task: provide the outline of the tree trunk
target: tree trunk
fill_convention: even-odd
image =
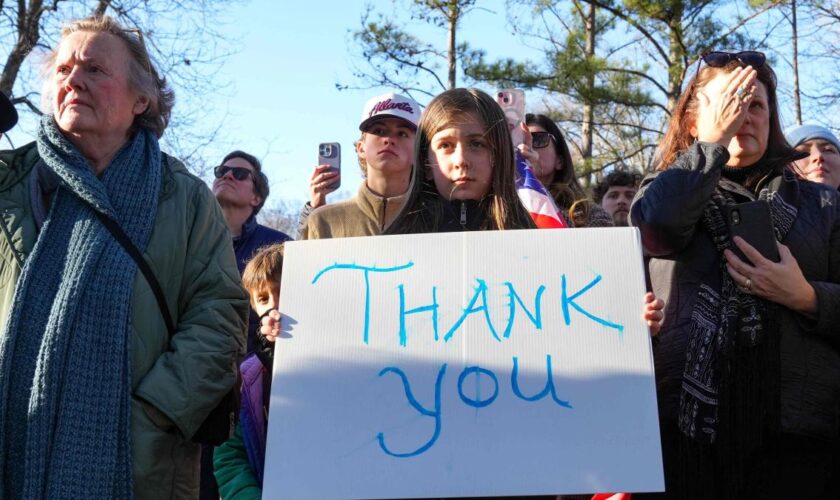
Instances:
[[[791,0],[791,6],[792,16],[791,20],[792,26],[792,38],[793,60],[794,105],[796,124],[802,125],[801,104],[800,100],[801,98],[799,82],[798,61],[798,32],[797,21],[796,0]]]
[[[583,103],[583,114],[581,136],[581,154],[587,169],[591,169],[591,164],[593,148],[594,97],[595,75],[591,72],[587,75],[586,88],[586,96]],[[596,10],[593,4],[588,4],[588,10],[584,20],[585,38],[585,57],[590,60],[595,56],[595,32]]]
[[[449,10],[448,19],[449,23],[448,50],[448,88],[452,89],[456,88],[456,64],[457,60],[456,47],[456,32],[458,20],[460,14],[457,1],[453,0],[449,4]]]
[[[669,48],[667,102],[667,106],[669,113],[675,108],[680,96],[681,92],[686,90],[681,88],[682,84],[683,76],[689,69],[683,69],[681,62],[685,60],[685,52],[680,41],[682,37],[682,10],[677,8],[668,21],[669,29]]]
[[[11,95],[16,80],[23,62],[38,42],[40,34],[39,28],[42,12],[42,0],[33,0],[28,9],[23,9],[23,2],[19,2],[19,7],[17,23],[18,36],[15,45],[9,54],[0,77],[0,90],[7,95]]]
[[[112,0],[99,0],[96,8],[93,13],[94,16],[99,17],[104,16],[108,8],[112,2]]]

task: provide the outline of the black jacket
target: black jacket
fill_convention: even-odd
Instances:
[[[650,257],[649,268],[653,291],[666,302],[665,319],[654,354],[660,412],[664,419],[676,419],[691,316],[700,283],[720,288],[720,260],[724,258],[716,249],[709,234],[700,224],[704,207],[720,180],[722,168],[730,156],[723,146],[696,143],[668,169],[646,178],[631,207],[631,222],[640,228],[643,244]],[[768,321],[775,321],[781,333],[780,347],[781,377],[781,425],[783,431],[808,436],[834,438],[840,429],[840,271],[840,200],[837,192],[822,185],[798,179],[787,170],[770,175],[782,178],[782,183],[791,183],[799,194],[797,219],[782,243],[788,246],[806,278],[815,289],[818,303],[818,314],[811,318],[782,307]],[[745,188],[731,191],[737,201],[749,201],[755,196]],[[766,185],[767,178],[758,185]]]

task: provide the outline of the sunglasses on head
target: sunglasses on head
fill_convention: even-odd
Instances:
[[[235,180],[242,181],[250,176],[253,181],[253,172],[247,168],[223,165],[214,167],[214,172],[215,178],[219,179],[225,176],[230,171]]]
[[[541,149],[547,147],[553,138],[553,136],[548,132],[532,132],[532,147],[535,149]]]
[[[766,61],[766,57],[764,53],[756,51],[726,52],[720,51],[713,51],[701,55],[697,63],[697,68],[692,81],[692,91],[698,77],[701,67],[704,62],[708,67],[720,68],[724,67],[732,61],[737,60],[743,64],[751,66],[757,70],[764,66]]]
[[[746,65],[751,66],[756,69],[762,68],[766,61],[766,57],[764,53],[756,51],[745,51],[734,53],[718,51],[702,54],[701,59],[709,66],[719,68],[725,66],[733,60],[737,60]]]

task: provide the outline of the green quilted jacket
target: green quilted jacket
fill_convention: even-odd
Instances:
[[[159,281],[176,326],[176,332],[171,343],[154,295],[139,271],[133,283],[131,347],[132,365],[132,456],[135,498],[197,498],[200,447],[189,441],[208,413],[235,384],[236,367],[244,350],[248,301],[235,262],[230,236],[219,207],[210,191],[202,181],[189,173],[179,161],[165,155],[161,190],[154,230],[144,255]],[[32,169],[39,159],[35,143],[10,151],[0,151],[0,335],[5,328],[17,280],[38,236],[30,199],[33,179]]]

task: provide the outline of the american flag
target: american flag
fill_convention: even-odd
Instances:
[[[516,187],[520,200],[533,219],[538,228],[542,229],[551,228],[568,228],[568,225],[560,214],[552,197],[536,177],[531,167],[517,149],[515,153],[517,174],[516,179]]]

